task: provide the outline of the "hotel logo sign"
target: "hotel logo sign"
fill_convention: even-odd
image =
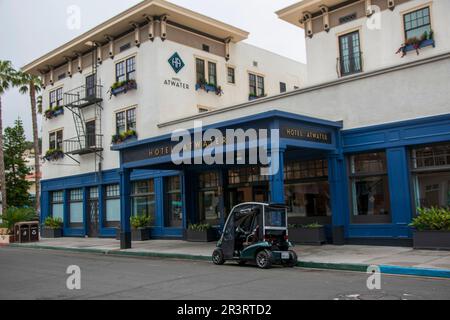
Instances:
[[[171,66],[175,72],[176,73],[178,74],[184,67],[185,65],[183,61],[177,52],[170,57],[168,61]]]

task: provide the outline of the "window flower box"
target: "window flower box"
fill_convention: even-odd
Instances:
[[[44,113],[44,117],[48,120],[52,119],[64,114],[64,107],[60,106],[55,106],[57,107],[49,107]]]
[[[215,229],[213,228],[208,224],[191,224],[185,232],[185,237],[186,241],[191,242],[209,242],[216,241],[217,239],[217,234]]]
[[[289,240],[294,243],[298,244],[313,245],[317,245],[319,246],[326,243],[326,239],[325,230],[324,226],[316,224],[305,226],[290,226],[288,230]]]
[[[64,153],[62,150],[58,149],[51,149],[47,151],[44,157],[44,160],[51,162],[60,160],[60,159],[64,158]]]
[[[111,96],[116,96],[123,93],[126,93],[130,90],[136,90],[137,88],[137,84],[135,80],[124,80],[126,81],[122,81],[114,83],[111,87]]]
[[[216,93],[216,95],[221,96],[223,93],[221,86],[218,86],[213,84],[209,84],[203,81],[201,81],[197,83],[195,87],[196,91],[201,90],[203,90],[207,92],[207,93],[212,92]]]
[[[128,131],[118,134],[112,136],[112,144],[114,145],[132,141],[135,140],[137,140],[137,134],[135,130],[128,130]]]
[[[434,34],[432,30],[430,33],[426,32],[419,38],[416,37],[408,39],[406,41],[399,49],[396,54],[401,54],[402,58],[407,55],[407,53],[415,50],[418,56],[420,53],[420,49],[431,46],[434,48],[435,47]]]

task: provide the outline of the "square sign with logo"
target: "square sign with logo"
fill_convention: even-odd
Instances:
[[[178,53],[173,54],[171,57],[168,61],[171,66],[175,72],[175,73],[179,73],[183,68],[185,65]]]

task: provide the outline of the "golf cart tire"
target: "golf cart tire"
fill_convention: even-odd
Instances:
[[[291,259],[287,264],[288,267],[292,268],[297,266],[298,262],[298,257],[295,251],[291,250],[290,251]]]
[[[255,261],[257,266],[262,269],[267,269],[271,268],[273,259],[272,253],[268,250],[260,250],[256,255]]]
[[[223,265],[225,262],[223,251],[221,249],[217,248],[218,249],[215,249],[212,256],[212,260],[215,265]]]

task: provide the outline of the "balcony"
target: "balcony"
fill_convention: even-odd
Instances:
[[[103,135],[95,135],[84,135],[70,139],[64,141],[64,150],[66,154],[73,155],[84,155],[103,151],[103,144],[102,146],[103,139]]]
[[[103,101],[102,96],[102,85],[93,85],[91,86],[82,86],[67,92],[64,95],[64,105],[69,108],[84,108],[89,106],[95,104],[99,103]]]

